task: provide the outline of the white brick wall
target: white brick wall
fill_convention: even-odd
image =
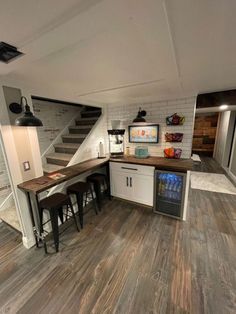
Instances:
[[[126,128],[125,137],[125,145],[130,147],[131,154],[133,154],[136,145],[148,146],[150,155],[157,156],[163,156],[163,149],[169,147],[182,148],[182,158],[188,158],[191,156],[194,114],[196,100],[195,96],[190,98],[186,98],[167,101],[162,101],[143,105],[139,104],[121,105],[109,105],[108,108],[107,118],[108,128],[111,129],[111,120],[121,120],[121,128]],[[132,124],[133,119],[136,117],[139,107],[147,111],[146,121],[150,123],[158,123],[160,126],[160,136],[158,144],[134,144],[128,142],[128,125]],[[171,115],[176,112],[185,116],[185,122],[183,126],[167,126],[165,121],[166,117]],[[165,132],[173,133],[178,132],[184,133],[184,135],[182,143],[165,143]]]
[[[66,105],[55,103],[44,101],[34,100],[32,100],[35,116],[38,117],[43,123],[43,127],[37,128],[39,143],[41,154],[49,147],[51,143],[66,125],[70,122],[73,117],[75,118],[79,116],[81,109],[81,107]]]

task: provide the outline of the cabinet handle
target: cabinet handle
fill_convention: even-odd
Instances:
[[[126,177],[126,185],[129,186],[128,181],[128,177]]]
[[[130,177],[130,187],[132,187],[132,177]]]
[[[122,169],[131,170],[137,171],[139,169],[126,167],[121,167]]]

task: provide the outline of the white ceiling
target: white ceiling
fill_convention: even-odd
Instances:
[[[65,91],[72,99],[83,102],[100,103],[128,103],[153,101],[163,99],[194,95],[204,92],[236,88],[236,37],[234,33],[236,26],[236,1],[232,0],[114,0],[11,0],[5,1],[1,0],[0,23],[0,40],[18,46],[25,55],[9,64],[0,63],[0,78],[20,80],[26,84]]]

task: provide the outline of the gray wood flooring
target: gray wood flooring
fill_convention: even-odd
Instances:
[[[0,313],[121,313],[144,314],[158,313],[163,314],[176,313],[219,314],[236,313],[236,196],[197,190],[190,191],[188,219],[185,223],[166,217],[153,214],[148,208],[118,200],[106,201],[101,212],[97,217],[92,213],[86,216],[84,230],[77,234],[73,225],[64,232],[61,238],[60,250],[59,254],[51,254],[45,257],[43,249],[25,250],[22,245],[13,238],[8,244],[11,248],[2,254],[2,243],[0,247]],[[202,168],[214,168],[212,160],[209,165]]]

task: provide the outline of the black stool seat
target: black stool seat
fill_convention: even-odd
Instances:
[[[40,226],[40,233],[44,232],[43,231],[43,225],[46,223],[43,223],[43,212],[44,210],[48,210],[50,215],[50,219],[52,228],[53,235],[56,252],[58,252],[59,246],[59,234],[58,221],[58,216],[63,224],[63,207],[65,206],[67,207],[66,218],[67,220],[69,207],[74,220],[77,229],[79,232],[79,229],[73,207],[69,196],[65,194],[61,193],[56,193],[43,199],[39,202],[39,206]],[[45,253],[47,253],[46,241],[45,244]]]
[[[76,183],[71,185],[67,188],[67,192],[72,193],[85,193],[89,191],[90,189],[90,184],[86,182],[78,182]]]
[[[92,179],[94,178],[96,180],[102,180],[106,179],[107,175],[102,173],[94,173],[90,175],[86,178],[89,179],[93,180]]]
[[[101,187],[103,186],[105,190],[105,186],[106,188],[106,193],[109,194],[109,185],[108,181],[107,176],[106,174],[98,173],[93,173],[87,177],[87,182],[89,182],[93,184],[99,209],[100,211],[101,209],[102,192]]]
[[[61,193],[56,193],[40,201],[40,206],[45,209],[56,209],[68,204],[68,200],[69,202],[70,200],[68,196],[68,195]]]
[[[83,212],[84,205],[83,207],[84,194],[86,195],[86,199],[85,204],[86,205],[88,194],[89,193],[90,193],[92,198],[94,210],[97,215],[97,206],[95,198],[94,200],[93,192],[91,186],[91,184],[87,182],[83,182],[81,181],[71,185],[67,188],[67,195],[74,194],[76,195],[78,210],[79,217],[81,228],[83,228],[83,224],[84,210]]]

